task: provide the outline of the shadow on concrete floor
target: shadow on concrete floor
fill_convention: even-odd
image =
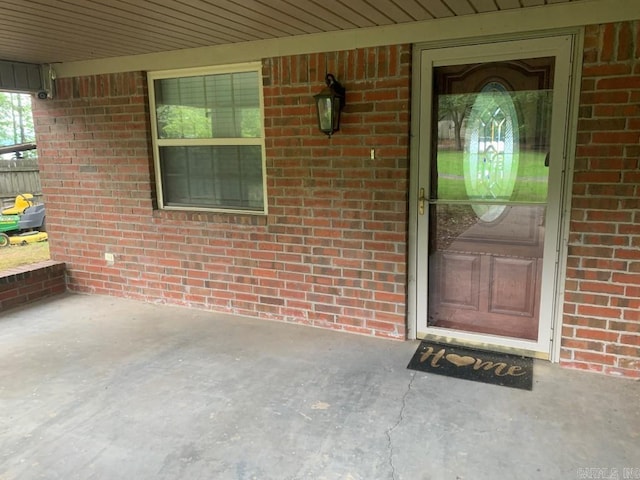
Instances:
[[[533,392],[415,372],[405,368],[418,343],[382,340],[297,326],[100,296],[64,295],[4,314],[0,322],[0,479],[352,479],[576,479],[589,468],[611,471],[640,473],[640,382],[563,369],[545,362],[536,362]]]

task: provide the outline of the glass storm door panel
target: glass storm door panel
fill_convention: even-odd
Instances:
[[[434,71],[434,119],[433,135],[437,140],[431,159],[429,276],[429,301],[428,325],[533,340],[537,340],[548,176],[546,161],[549,145],[554,58],[537,58],[515,61],[436,67]]]
[[[424,51],[421,66],[423,73],[428,69],[429,82],[421,85],[430,92],[422,92],[421,120],[429,118],[421,132],[420,169],[422,206],[418,218],[418,259],[423,261],[424,281],[418,280],[418,298],[421,291],[427,294],[422,314],[427,318],[418,321],[418,337],[433,335],[535,351],[549,352],[552,307],[543,303],[545,279],[550,278],[553,284],[557,240],[549,242],[549,217],[553,222],[552,237],[559,230],[559,188],[550,185],[552,161],[564,138],[564,112],[556,116],[557,98],[558,68],[568,75],[568,69],[559,67],[558,57],[552,52],[538,51],[527,57],[523,41],[513,49],[514,54],[493,55],[497,60],[477,61],[473,58],[488,58],[488,46],[453,47],[451,57],[441,50],[437,61],[425,62]],[[555,134],[552,125],[561,125]],[[567,86],[560,90],[566,96]]]

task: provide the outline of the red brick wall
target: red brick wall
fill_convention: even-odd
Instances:
[[[0,312],[12,308],[66,292],[65,269],[65,264],[50,260],[20,267],[13,268],[0,272]]]
[[[35,102],[36,126],[53,259],[66,262],[71,290],[117,295],[397,338],[405,337],[410,47],[396,46],[327,54],[296,56],[264,60],[264,79],[269,213],[267,217],[160,211],[154,209],[154,186],[144,74],[140,73],[57,80],[58,94],[54,100]],[[561,361],[565,366],[633,377],[640,377],[640,101],[640,33],[636,22],[587,28],[571,219]],[[341,131],[329,139],[316,130],[312,96],[322,88],[325,70],[334,73],[347,89],[347,103]],[[116,264],[110,267],[103,258],[106,251],[116,254]]]
[[[566,366],[640,378],[640,66],[640,28],[637,22],[590,26],[586,31],[582,87],[580,102],[577,154],[575,167],[562,347],[562,363]]]
[[[265,217],[153,210],[154,186],[145,77],[139,73],[58,79],[55,100],[35,102],[35,120],[53,258],[67,263],[70,290],[131,297],[396,338],[405,337],[410,46],[394,46],[319,55],[309,55],[271,59],[263,62],[269,215]],[[341,131],[330,139],[317,130],[312,98],[324,85],[325,65],[348,89]],[[104,261],[104,252],[115,253],[116,263],[111,266]],[[376,159],[369,158],[374,147]]]

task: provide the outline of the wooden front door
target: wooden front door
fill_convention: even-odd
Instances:
[[[423,272],[417,289],[426,293],[418,324],[418,337],[433,335],[491,345],[519,348],[525,351],[549,354],[550,347],[559,221],[567,88],[568,69],[560,64],[562,53],[549,42],[542,42],[548,49],[541,48],[540,40],[450,48],[422,53],[421,73],[428,79],[421,87],[429,90],[422,93],[420,144],[420,187],[418,219],[418,271]]]

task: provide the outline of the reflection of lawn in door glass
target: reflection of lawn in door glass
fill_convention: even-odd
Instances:
[[[519,153],[518,180],[510,200],[525,202],[545,202],[547,197],[547,185],[548,167],[544,166],[545,153],[526,151]],[[464,200],[468,198],[465,186],[463,162],[463,152],[457,151],[438,151],[438,199],[453,200]]]

